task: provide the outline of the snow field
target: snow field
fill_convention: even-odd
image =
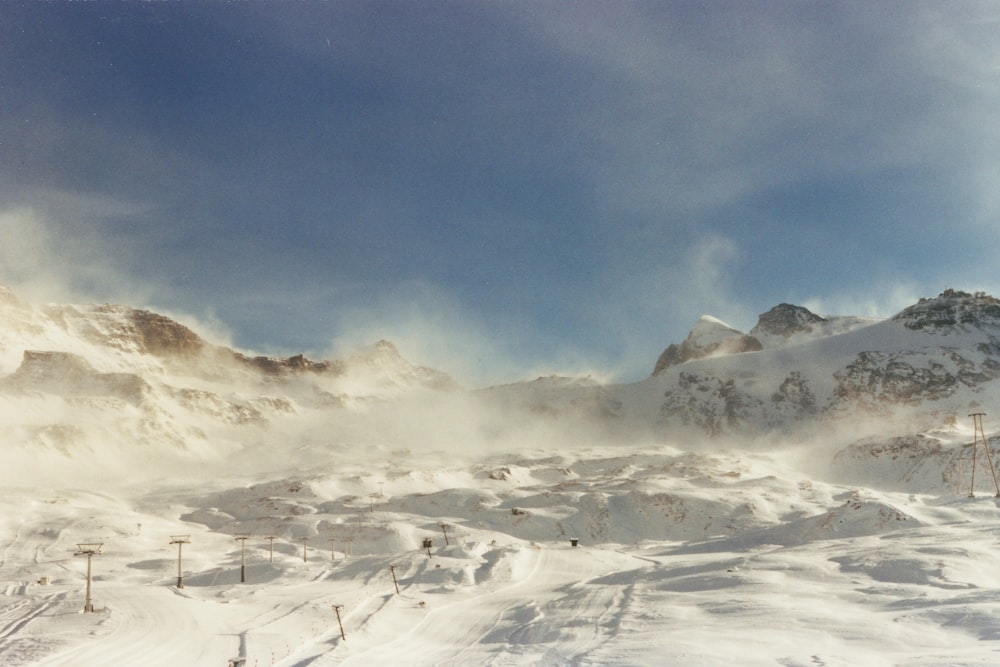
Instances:
[[[246,656],[248,665],[798,665],[978,665],[995,663],[1000,646],[1000,557],[995,552],[1000,514],[996,498],[923,494],[930,473],[912,481],[922,492],[891,491],[829,483],[789,468],[778,455],[730,451],[692,453],[665,448],[592,448],[572,457],[523,452],[483,460],[417,457],[362,469],[349,464],[265,477],[254,483],[219,479],[115,487],[100,490],[7,488],[0,502],[0,665],[224,665],[233,657]],[[87,559],[73,555],[77,542],[104,542],[104,552],[93,557],[94,614],[82,613]],[[168,543],[177,534],[191,535],[183,550],[184,589],[175,589],[177,547]],[[246,543],[247,583],[240,583],[240,534],[250,534]],[[903,480],[913,464],[902,457],[894,475]],[[342,640],[332,606],[339,605],[347,641]],[[275,535],[272,561],[267,535]],[[421,546],[432,538],[431,557]]]

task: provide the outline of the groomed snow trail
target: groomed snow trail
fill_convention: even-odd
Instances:
[[[355,666],[396,663],[403,655],[409,665],[430,665],[509,664],[512,658],[525,663],[545,658],[564,663],[574,656],[581,656],[606,639],[615,624],[605,617],[616,613],[615,598],[617,591],[609,591],[602,587],[584,592],[573,589],[596,577],[643,565],[638,561],[612,552],[548,544],[526,546],[508,555],[511,577],[509,582],[492,581],[463,590],[440,592],[429,586],[408,587],[375,617],[371,618],[334,650],[311,664]],[[546,605],[572,606],[572,616],[587,628],[582,632],[561,633],[545,623]]]
[[[84,665],[226,665],[229,659],[239,654],[239,639],[236,634],[226,635],[223,627],[214,632],[205,631],[226,617],[216,609],[209,610],[201,609],[204,603],[179,596],[171,589],[163,586],[118,587],[104,585],[100,592],[100,602],[94,614],[82,614],[80,621],[93,623],[92,636],[38,662],[38,667],[79,667]]]

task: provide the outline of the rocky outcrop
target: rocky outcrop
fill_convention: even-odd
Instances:
[[[779,336],[787,339],[794,334],[813,331],[815,325],[827,322],[826,318],[821,317],[802,307],[786,303],[782,303],[774,307],[767,312],[760,315],[756,326],[750,331],[750,335],[759,338],[763,336]]]
[[[21,365],[16,372],[2,381],[5,389],[23,392],[38,391],[68,397],[115,397],[134,405],[139,405],[151,387],[140,376],[128,373],[99,373],[83,358],[77,355],[64,352],[40,351],[25,351]]]
[[[756,426],[766,421],[766,406],[761,400],[741,389],[733,379],[700,376],[692,373],[680,372],[676,388],[666,391],[660,410],[660,419],[664,424],[679,423],[685,426],[693,426],[713,436],[729,431],[750,428],[756,430]]]
[[[884,352],[862,352],[845,368],[834,373],[837,383],[833,394],[838,401],[848,402],[875,410],[896,405],[914,405],[927,401],[936,401],[950,396],[961,387],[972,388],[980,384],[1000,377],[1000,363],[989,357],[978,363],[963,356],[959,351],[944,349],[935,354],[921,351],[892,353]]]
[[[982,292],[970,293],[948,289],[935,298],[922,298],[915,304],[905,309],[891,319],[913,330],[921,330],[945,334],[949,328],[967,328],[1000,327],[1000,300]]]
[[[702,316],[681,345],[672,344],[662,353],[655,364],[653,375],[657,375],[669,368],[688,361],[716,355],[733,354],[763,350],[760,341],[733,328],[714,318]]]
[[[201,352],[206,343],[189,328],[165,316],[143,310],[128,309],[126,319],[132,326],[136,340],[142,350],[150,354],[158,356],[174,355],[189,356]]]
[[[815,413],[817,409],[816,400],[806,380],[799,371],[791,371],[771,397],[772,404],[778,407],[786,407],[795,413],[800,417],[804,415]]]
[[[240,363],[269,375],[274,376],[299,373],[326,373],[339,374],[344,371],[345,364],[341,361],[313,361],[302,355],[297,355],[283,359],[264,356],[258,356],[250,357],[234,351],[232,356]]]

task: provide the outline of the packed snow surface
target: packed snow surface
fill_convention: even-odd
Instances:
[[[912,462],[883,470],[884,479],[897,475],[894,492],[831,482],[798,471],[793,452],[594,447],[556,454],[528,450],[480,458],[441,452],[369,452],[370,457],[335,449],[319,467],[258,479],[225,479],[221,469],[192,471],[188,479],[109,483],[102,488],[6,488],[3,498],[0,616],[0,665],[223,665],[240,656],[250,665],[888,665],[995,664],[1000,657],[1000,507],[989,478],[980,475],[975,498],[968,498],[967,478],[945,474],[963,453],[962,436],[922,456],[933,469],[917,480],[904,481]],[[94,613],[84,613],[87,556],[75,555],[78,543],[103,543],[100,554],[92,556]],[[863,467],[863,454],[848,451],[836,474],[849,476]],[[177,588],[177,536],[188,536],[181,547],[183,588]],[[241,582],[241,536],[245,536],[245,582]]]

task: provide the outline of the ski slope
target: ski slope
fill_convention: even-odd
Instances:
[[[333,466],[270,480],[208,480],[183,486],[121,487],[102,490],[6,488],[3,499],[0,617],[0,665],[224,665],[237,656],[256,666],[356,665],[988,665],[1000,660],[1000,558],[994,549],[1000,534],[1000,506],[986,485],[974,497],[945,487],[937,494],[874,489],[827,481],[792,468],[792,456],[732,451],[685,452],[668,448],[591,449],[574,456],[519,452],[482,459],[442,455],[337,471]],[[86,557],[72,555],[83,541],[104,543],[103,553],[93,556],[93,613],[83,613]],[[177,548],[168,542],[177,533],[191,536],[183,551],[184,589],[176,588]],[[240,583],[240,533],[246,533],[246,583]],[[339,605],[346,640],[342,639],[333,606]],[[347,489],[371,488],[373,494],[341,493]],[[650,501],[637,511],[636,492]],[[266,536],[284,530],[272,544]]]

